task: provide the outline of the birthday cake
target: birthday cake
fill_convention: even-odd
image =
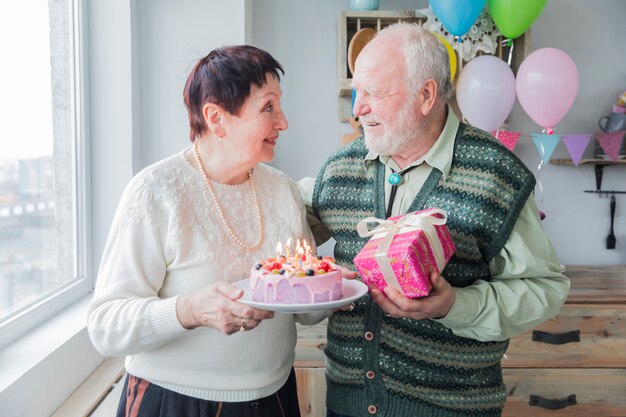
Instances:
[[[290,257],[280,256],[259,261],[253,267],[250,274],[250,284],[253,301],[280,304],[299,304],[318,303],[339,300],[342,296],[342,276],[335,263],[334,259],[330,257],[316,257],[309,255]]]

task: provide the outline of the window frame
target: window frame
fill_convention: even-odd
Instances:
[[[37,326],[46,322],[63,310],[75,303],[93,290],[94,280],[92,272],[91,217],[91,171],[89,122],[90,118],[89,105],[89,88],[88,21],[87,0],[68,0],[68,16],[70,75],[70,135],[72,167],[72,198],[73,220],[72,220],[74,261],[71,281],[57,288],[45,296],[8,314],[0,320],[0,332],[3,336],[0,345],[0,349],[12,343]]]

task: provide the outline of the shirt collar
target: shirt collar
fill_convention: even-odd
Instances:
[[[406,167],[418,165],[424,162],[441,171],[445,179],[450,170],[453,157],[453,153],[456,134],[459,126],[459,120],[450,106],[446,103],[447,117],[446,122],[440,135],[437,140],[425,155],[421,158],[413,162]],[[398,168],[390,156],[381,156],[373,151],[369,151],[363,160],[365,164],[371,161],[378,159],[384,164],[396,169]]]

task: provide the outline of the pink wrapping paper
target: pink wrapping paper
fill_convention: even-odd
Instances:
[[[376,229],[360,235],[374,235],[354,259],[355,265],[363,281],[370,289],[377,288],[381,290],[391,285],[399,289],[409,298],[423,297],[429,294],[431,287],[429,276],[432,271],[441,272],[436,258],[435,251],[439,252],[439,262],[443,268],[455,251],[455,247],[445,223],[447,215],[443,210],[435,209],[430,209],[390,218],[386,221],[371,218],[361,221],[366,224],[374,220],[382,224]],[[390,238],[389,233],[395,234],[386,255],[394,276],[384,276],[385,267],[381,268],[381,260],[376,258],[376,253],[386,238]],[[409,223],[402,226],[401,230],[393,229],[391,222],[400,224],[405,221]],[[421,221],[440,223],[429,225],[423,229],[418,226]],[[417,226],[411,224],[418,218]],[[430,239],[439,240],[431,244]],[[359,233],[363,232],[364,228],[360,227]],[[384,233],[385,228],[389,229],[388,233]],[[407,221],[406,216],[413,218]],[[380,236],[381,230],[384,236]]]

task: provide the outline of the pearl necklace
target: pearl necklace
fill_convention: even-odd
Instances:
[[[235,233],[226,220],[222,209],[210,184],[210,180],[199,155],[197,142],[193,146],[193,151],[199,170],[202,175],[207,188],[217,209],[220,218],[228,233],[235,242],[245,250],[253,250],[259,247],[263,239],[263,229],[262,218],[257,196],[251,170],[248,173],[248,179],[250,184],[257,217],[258,231],[258,238],[252,245],[248,245],[241,240]]]

